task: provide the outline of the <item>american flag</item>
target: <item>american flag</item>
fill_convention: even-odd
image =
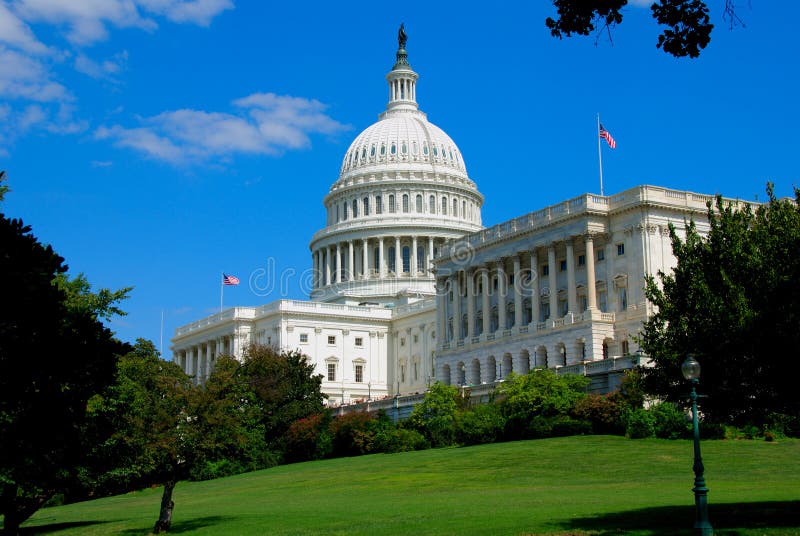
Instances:
[[[239,278],[238,278],[234,276],[223,273],[223,284],[226,285],[238,285],[240,282]]]
[[[600,124],[599,129],[599,137],[606,140],[611,149],[616,149],[616,142],[609,132]]]

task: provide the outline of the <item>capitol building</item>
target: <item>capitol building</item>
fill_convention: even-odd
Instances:
[[[645,185],[607,196],[588,193],[487,228],[482,225],[481,210],[484,199],[468,173],[466,160],[451,137],[427,119],[417,103],[418,74],[409,66],[402,29],[395,63],[388,75],[388,104],[376,122],[357,136],[344,155],[338,178],[323,199],[327,224],[310,238],[314,277],[310,301],[280,300],[258,307],[234,307],[178,328],[172,340],[173,359],[200,384],[209,376],[219,355],[241,356],[249,344],[267,344],[283,350],[301,350],[315,366],[330,405],[424,392],[432,382],[475,386],[495,383],[512,372],[525,373],[536,366],[589,375],[631,366],[637,347],[633,339],[652,310],[644,295],[645,276],[674,267],[668,227],[672,223],[680,232],[692,218],[702,233],[706,224],[706,203],[712,196]]]

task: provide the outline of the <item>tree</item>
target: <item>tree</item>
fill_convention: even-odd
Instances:
[[[100,471],[95,484],[109,492],[125,491],[155,484],[164,485],[159,516],[154,528],[155,533],[169,530],[174,506],[172,495],[178,480],[186,478],[197,450],[198,431],[192,405],[193,383],[177,364],[160,359],[153,342],[139,339],[133,350],[120,358],[116,373],[116,381],[101,395],[92,400],[92,416],[97,428],[112,431],[110,437],[94,451],[94,467]]]
[[[455,441],[455,426],[460,397],[459,390],[454,386],[446,385],[441,382],[435,382],[426,393],[423,401],[414,408],[407,424],[412,428],[422,433],[430,442],[433,447],[451,446]]]
[[[70,481],[85,452],[83,438],[85,429],[87,400],[112,382],[117,355],[124,352],[126,347],[97,319],[97,311],[71,306],[71,300],[90,299],[91,292],[85,287],[82,293],[71,295],[53,281],[59,277],[63,278],[68,268],[50,246],[42,245],[23,222],[0,214],[0,382],[0,512],[4,517],[4,531],[16,535],[20,524]]]
[[[651,6],[652,16],[664,29],[658,38],[657,47],[674,56],[696,58],[709,43],[713,26],[710,22],[706,0],[655,0]],[[622,22],[623,17],[622,8],[628,4],[628,0],[552,0],[558,14],[556,19],[549,17],[544,21],[554,37],[563,38],[574,34],[586,36],[595,31],[601,32],[605,31],[610,32],[613,27]],[[720,0],[723,4],[723,18],[728,21],[731,27],[743,24],[737,15],[733,0]]]
[[[656,313],[645,323],[640,344],[654,362],[654,367],[642,369],[645,388],[653,395],[683,405],[688,390],[679,367],[689,353],[695,355],[702,365],[701,388],[708,397],[702,400],[702,409],[706,418],[719,423],[744,424],[766,424],[773,413],[790,416],[796,423],[800,415],[800,401],[796,396],[796,380],[793,374],[794,356],[800,344],[800,258],[800,190],[795,189],[795,199],[777,199],[768,184],[768,203],[753,208],[749,203],[736,206],[717,197],[715,205],[708,205],[709,233],[702,237],[693,222],[688,223],[685,240],[679,238],[673,226],[670,230],[673,252],[678,262],[672,273],[647,278],[645,294],[656,307]]]

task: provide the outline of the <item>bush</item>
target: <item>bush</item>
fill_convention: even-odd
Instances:
[[[497,405],[493,404],[480,404],[469,410],[464,411],[457,413],[456,426],[456,438],[459,443],[465,445],[470,445],[492,443],[499,440],[504,430],[505,421]]]
[[[641,408],[638,408],[629,412],[627,417],[626,432],[626,436],[632,439],[649,438],[654,436],[654,418],[651,413]]]
[[[593,431],[592,423],[586,420],[580,420],[565,416],[556,418],[553,424],[552,433],[553,437],[557,437],[581,435],[591,435]]]
[[[292,423],[283,438],[283,448],[286,461],[293,462],[321,459],[327,457],[332,451],[332,439],[328,429],[331,419],[328,410],[323,412],[300,419]]]
[[[726,425],[722,423],[716,423],[704,421],[699,424],[699,430],[701,439],[725,439],[726,435]]]
[[[423,434],[433,447],[449,446],[455,444],[455,421],[460,395],[456,387],[446,385],[440,382],[436,382],[431,386],[422,403],[418,404],[407,421],[405,427],[413,429]]]
[[[404,452],[428,449],[430,445],[424,436],[415,430],[400,428],[386,428],[378,431],[375,437],[375,448],[374,452],[380,452],[391,453]]]
[[[333,441],[333,457],[343,457],[363,455],[372,451],[372,444],[375,433],[376,415],[363,411],[338,416],[334,418],[330,425],[330,431]]]
[[[593,434],[625,435],[625,429],[626,415],[630,408],[628,403],[620,392],[616,391],[607,395],[591,394],[576,402],[572,415],[581,421],[588,421],[591,425]]]
[[[654,416],[654,429],[656,437],[664,439],[679,439],[692,437],[692,427],[685,413],[674,404],[669,402],[663,402],[650,407],[649,412]]]

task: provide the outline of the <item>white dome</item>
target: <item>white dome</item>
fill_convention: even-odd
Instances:
[[[373,168],[378,171],[389,166],[393,168],[400,164],[422,164],[420,171],[444,171],[466,176],[467,172],[461,153],[452,139],[439,127],[427,121],[425,114],[417,111],[405,111],[392,111],[382,114],[382,119],[364,130],[352,143],[346,153],[341,169],[340,178],[345,178],[353,173],[362,173]]]

